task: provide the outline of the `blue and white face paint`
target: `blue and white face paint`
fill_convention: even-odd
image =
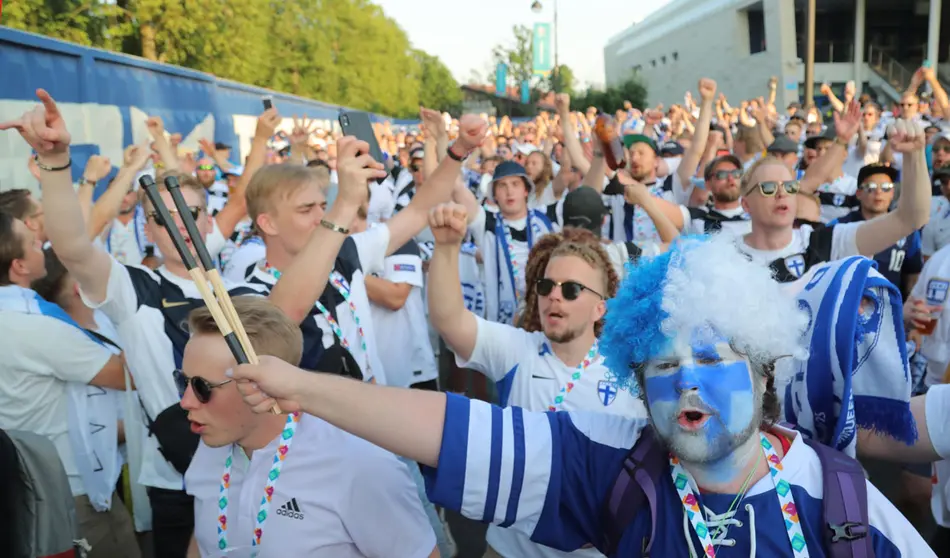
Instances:
[[[765,381],[755,373],[748,359],[735,351],[724,337],[708,326],[682,333],[672,340],[667,350],[648,362],[643,372],[646,401],[655,429],[673,453],[686,462],[711,464],[726,458],[758,431],[762,418],[762,403]],[[725,462],[722,475],[732,475],[736,471]]]

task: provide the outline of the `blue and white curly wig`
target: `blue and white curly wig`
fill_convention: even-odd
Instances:
[[[807,350],[801,339],[808,324],[808,317],[772,277],[770,269],[751,262],[735,248],[733,239],[726,235],[680,237],[667,252],[653,258],[643,258],[636,264],[629,264],[628,272],[615,297],[609,301],[600,342],[606,365],[623,387],[639,392],[635,372],[646,363],[664,353],[678,333],[710,329],[727,339],[737,352],[745,355],[753,362],[772,370],[774,362],[781,357],[807,358]]]

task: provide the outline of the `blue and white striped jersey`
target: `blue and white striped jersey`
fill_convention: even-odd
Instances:
[[[438,468],[425,470],[429,496],[433,503],[457,510],[469,518],[517,529],[536,542],[567,551],[603,544],[602,517],[604,502],[624,460],[648,421],[595,413],[532,413],[516,407],[507,409],[449,394]],[[751,487],[734,512],[726,513],[735,495],[702,493],[701,498],[710,527],[726,527],[718,540],[717,555],[727,558],[737,556],[793,556],[771,478],[765,477]],[[783,460],[787,480],[791,485],[810,555],[825,556],[822,514],[822,474],[818,457],[794,432],[778,428],[774,431],[793,440]],[[918,557],[935,556],[911,524],[869,483],[868,502],[873,547],[877,558],[909,556]],[[698,539],[687,521],[671,478],[658,485],[658,518],[653,554],[657,556],[690,556],[690,545],[696,555],[702,555]],[[615,556],[639,556],[644,539],[649,536],[651,519],[649,509],[638,515],[624,535]]]

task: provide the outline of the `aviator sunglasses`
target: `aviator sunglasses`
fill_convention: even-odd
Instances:
[[[212,383],[205,379],[199,376],[187,377],[181,370],[177,369],[173,372],[175,383],[182,397],[190,384],[193,392],[200,403],[206,404],[210,401],[213,389],[220,387],[232,382],[234,380],[230,379],[217,383]]]
[[[592,289],[580,283],[573,281],[558,282],[547,278],[537,279],[536,287],[537,293],[542,296],[547,296],[551,294],[555,286],[560,287],[562,295],[566,300],[571,301],[576,300],[585,289],[602,299],[606,299],[603,295]]]
[[[861,190],[873,193],[877,191],[878,189],[882,192],[886,193],[892,191],[896,186],[892,183],[884,183],[880,184],[874,183],[869,183],[861,186]]]
[[[148,217],[154,221],[157,226],[161,227],[165,227],[165,222],[161,215],[157,212],[153,211],[148,214]],[[202,208],[198,206],[189,206],[189,211],[191,214],[193,219],[197,220],[197,219],[201,212]],[[178,210],[169,208],[168,210],[170,214],[177,214]]]

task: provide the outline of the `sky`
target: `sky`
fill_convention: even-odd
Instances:
[[[541,0],[545,9],[538,15],[531,11],[532,0],[481,0],[477,2],[454,0],[374,0],[379,6],[406,31],[413,46],[440,57],[460,83],[469,83],[473,70],[482,77],[493,68],[490,51],[497,44],[513,44],[512,26],[522,24],[531,27],[537,21],[553,21],[554,0]],[[603,48],[610,38],[670,1],[663,0],[558,0],[559,62],[572,68],[580,86],[604,84]]]

